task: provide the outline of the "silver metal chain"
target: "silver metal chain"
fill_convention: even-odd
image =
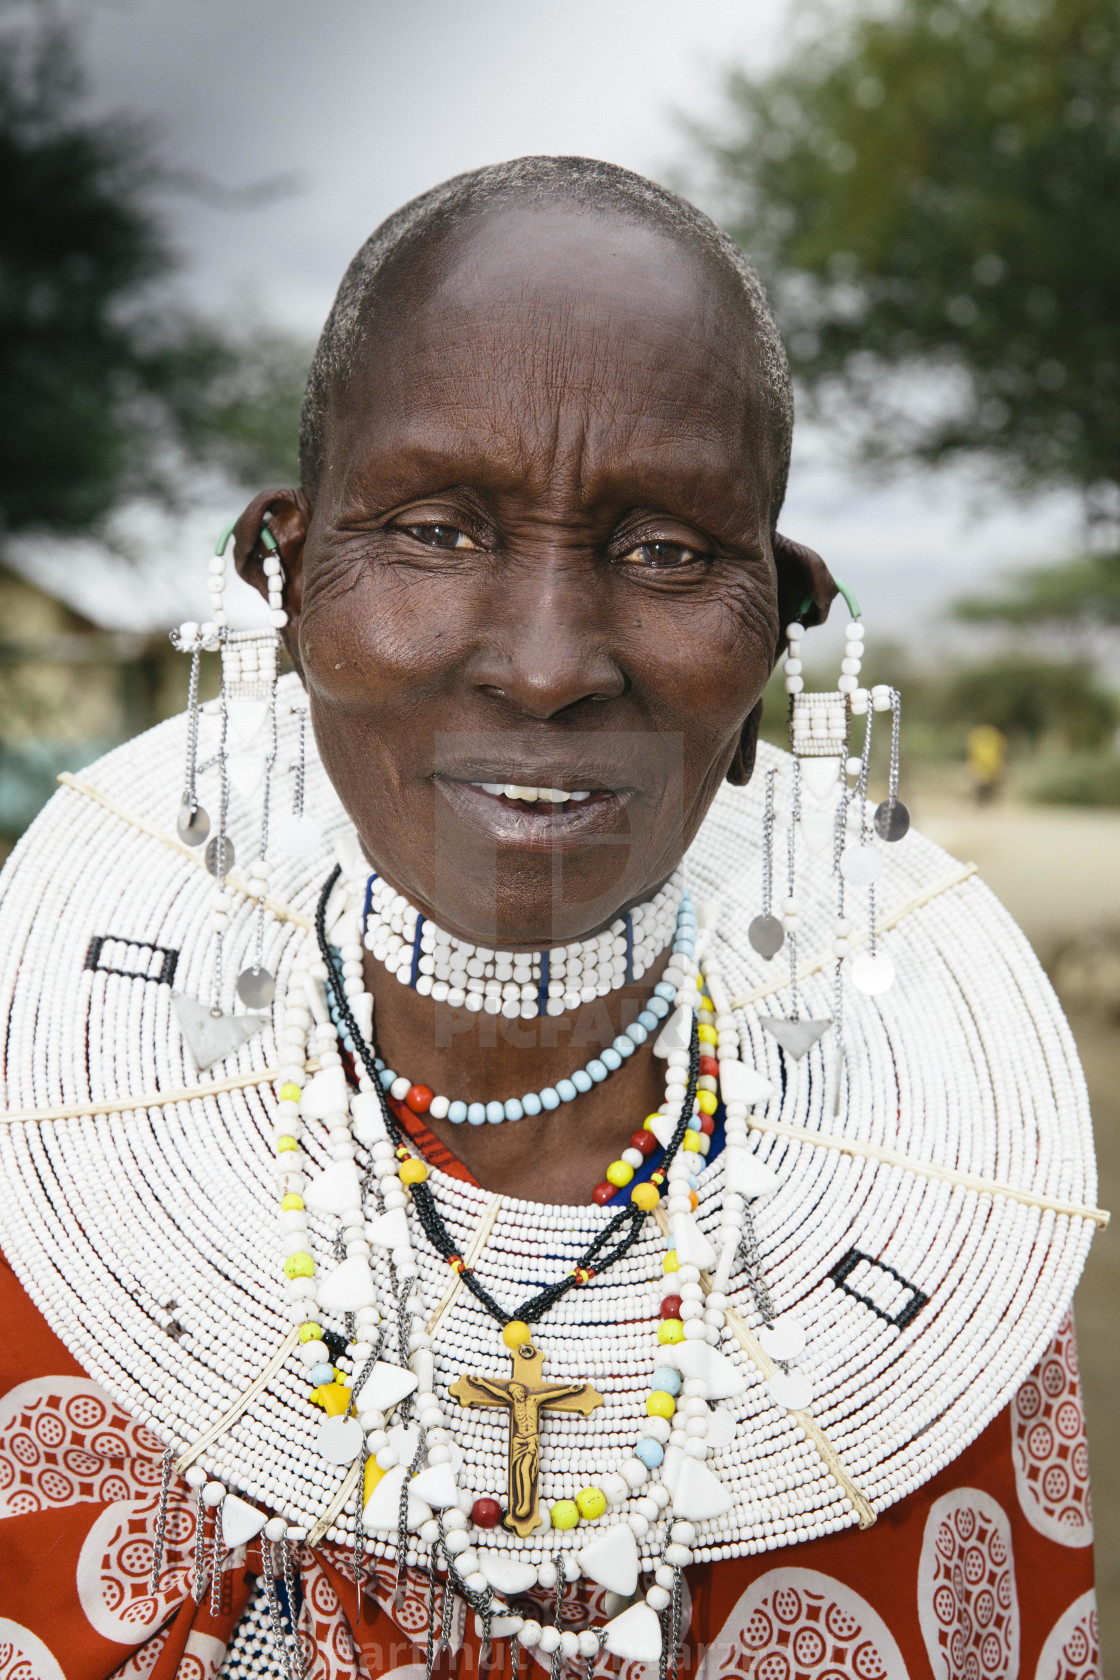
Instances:
[[[158,1592],[163,1563],[171,1475],[176,1453],[169,1447],[162,1457],[160,1491],[157,1506],[152,1565],[150,1579],[150,1592],[153,1597]]]

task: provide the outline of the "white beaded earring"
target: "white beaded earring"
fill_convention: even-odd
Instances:
[[[218,887],[214,909],[214,955],[210,1009],[180,994],[174,1003],[186,1040],[201,1071],[233,1051],[265,1023],[265,1015],[234,1017],[223,1014],[226,938],[235,900],[226,883],[236,857],[230,830],[230,793],[250,799],[260,788],[261,804],[260,838],[245,889],[256,902],[253,960],[239,972],[236,989],[241,1000],[253,1009],[269,1005],[275,992],[275,980],[263,963],[272,775],[278,751],[276,696],[280,631],[288,620],[283,605],[283,572],[274,536],[263,526],[260,535],[268,593],[270,628],[266,631],[230,631],[225,606],[226,550],[233,528],[232,522],[222,533],[208,571],[212,620],[202,625],[183,623],[172,639],[179,648],[192,654],[188,717],[187,769],[178,825],[181,837],[190,845],[206,843],[204,860]],[[198,700],[200,651],[215,648],[221,653],[222,683],[215,711],[203,712]],[[197,778],[213,767],[218,775],[217,829],[197,797]],[[199,742],[206,736],[215,750],[205,764],[198,764]]]
[[[801,653],[805,627],[798,617],[785,628],[788,650],[784,665],[784,686],[790,698],[789,734],[792,757],[788,838],[787,891],[780,924],[771,912],[775,772],[768,777],[763,820],[763,907],[749,929],[750,944],[768,960],[786,943],[790,964],[790,1009],[787,1017],[764,1018],[764,1023],[791,1056],[803,1055],[833,1022],[800,1020],[797,966],[796,856],[799,842],[811,852],[831,854],[837,884],[835,1025],[841,1024],[841,971],[859,991],[869,994],[885,991],[894,980],[893,962],[876,944],[875,882],[884,861],[875,840],[899,841],[909,829],[909,814],[898,797],[900,701],[897,691],[883,684],[866,691],[859,682],[864,650],[864,632],[858,602],[844,585],[837,586],[851,613],[836,689],[806,693]],[[869,819],[867,790],[874,711],[892,712],[892,734],[888,797]],[[866,887],[868,895],[867,947],[853,951],[844,895],[848,887]],[[866,719],[861,753],[850,757],[851,720],[858,715]]]

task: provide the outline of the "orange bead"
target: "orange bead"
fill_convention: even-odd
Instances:
[[[429,1088],[423,1085],[418,1084],[412,1086],[406,1094],[405,1102],[410,1110],[418,1115],[422,1115],[427,1112],[434,1098],[434,1092]]]

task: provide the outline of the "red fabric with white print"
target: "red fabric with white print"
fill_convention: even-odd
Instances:
[[[850,1530],[790,1549],[687,1571],[681,1673],[688,1680],[1081,1680],[1100,1680],[1099,1645],[1093,1592],[1088,1468],[1072,1323],[1067,1322],[1014,1401],[952,1465],[863,1533]],[[74,1362],[4,1265],[0,1266],[0,1680],[213,1680],[260,1573],[260,1547],[238,1548],[226,1560],[218,1615],[189,1595],[195,1527],[193,1494],[181,1481],[172,1485],[163,1576],[154,1597],[149,1582],[161,1456],[160,1443],[116,1406]],[[298,1558],[303,1600],[299,1626],[308,1680],[422,1680],[427,1619],[427,1580],[410,1575],[398,1605],[393,1567],[369,1566],[359,1619],[351,1556],[327,1545]],[[436,1670],[444,1678],[477,1675],[482,1652],[472,1619],[457,1606],[450,1650]],[[613,1608],[603,1590],[583,1581],[567,1590],[562,1623],[576,1630],[604,1620]],[[651,1670],[605,1657],[598,1671],[631,1680],[651,1680]],[[496,1642],[490,1672],[496,1680],[509,1671],[509,1641]],[[537,1619],[552,1621],[552,1595],[531,1595]],[[521,1671],[542,1680],[550,1666],[534,1652]]]

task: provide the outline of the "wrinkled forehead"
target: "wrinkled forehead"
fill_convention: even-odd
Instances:
[[[714,467],[736,473],[749,453],[755,473],[774,473],[778,451],[768,419],[755,324],[748,299],[733,270],[702,245],[632,219],[565,205],[511,205],[487,210],[413,239],[388,260],[370,300],[357,356],[332,408],[327,455],[379,447],[390,432],[397,443],[410,432],[429,435],[435,426],[477,449],[541,451],[545,438],[565,429],[600,451],[652,450],[688,445],[708,451]]]

